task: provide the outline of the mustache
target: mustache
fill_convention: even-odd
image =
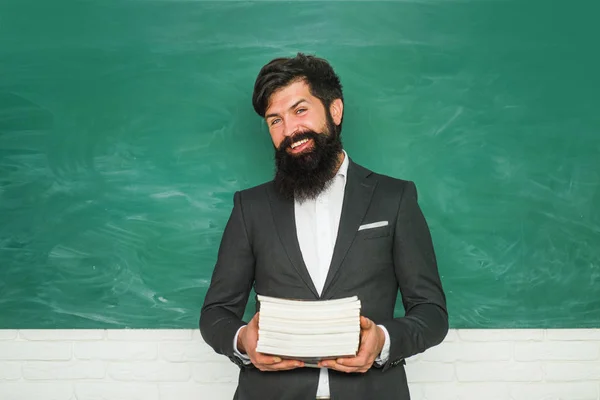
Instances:
[[[282,151],[289,147],[294,143],[306,139],[311,139],[316,140],[318,134],[311,130],[300,132],[291,136],[286,137],[280,144],[277,150]]]

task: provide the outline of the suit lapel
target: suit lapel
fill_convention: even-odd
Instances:
[[[365,179],[371,172],[360,166],[354,163],[350,159],[341,215],[337,238],[329,270],[322,293],[322,298],[326,298],[329,294],[329,290],[337,276],[343,261],[351,245],[368,208],[374,191],[375,183],[369,182]]]
[[[273,185],[270,190],[268,190],[274,222],[281,242],[286,252],[291,263],[297,272],[316,298],[320,298],[316,289],[304,262],[299,245],[296,228],[294,206],[294,200],[285,200],[275,191]]]

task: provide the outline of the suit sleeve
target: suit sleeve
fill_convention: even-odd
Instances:
[[[236,364],[241,365],[240,360],[234,356],[233,340],[239,328],[245,324],[242,319],[254,279],[255,259],[251,247],[244,219],[241,192],[236,192],[234,196],[234,204],[232,212],[226,225],[218,253],[218,257],[200,315],[200,329],[203,339],[218,353],[226,355]]]
[[[389,359],[383,370],[401,363],[406,358],[419,353],[442,342],[448,331],[448,318],[445,295],[441,283],[429,228],[418,204],[416,187],[413,182],[406,182],[402,196],[396,222],[393,253],[395,271],[405,310],[405,316],[383,323],[389,333],[391,339]]]

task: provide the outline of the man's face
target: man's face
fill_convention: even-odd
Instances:
[[[273,94],[265,116],[275,149],[276,172],[274,182],[280,193],[287,198],[299,200],[314,199],[327,187],[339,166],[342,145],[336,125],[339,125],[343,105],[340,98],[332,102],[331,111],[325,109],[320,100],[310,94],[309,86],[302,82],[295,82]]]
[[[265,115],[265,119],[275,148],[279,149],[284,140],[289,137],[285,150],[288,154],[296,156],[312,151],[315,145],[314,139],[293,140],[301,137],[301,133],[310,131],[321,134],[334,132],[328,132],[327,116],[325,108],[320,100],[311,94],[309,87],[304,81],[296,81],[272,94]],[[333,124],[339,125],[341,121],[342,109],[341,100],[335,100],[329,110]]]

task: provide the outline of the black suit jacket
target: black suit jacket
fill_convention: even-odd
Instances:
[[[225,229],[212,278],[200,316],[200,330],[205,341],[217,352],[227,356],[240,367],[238,386],[234,399],[243,400],[302,400],[315,398],[319,375],[319,369],[305,368],[282,372],[262,372],[253,366],[244,366],[233,352],[233,339],[238,329],[245,324],[242,318],[252,286],[256,293],[276,297],[313,300],[342,298],[356,294],[361,301],[361,314],[386,327],[391,341],[389,361],[381,368],[373,367],[364,374],[348,374],[330,370],[329,375],[331,398],[343,400],[390,399],[410,399],[404,367],[404,359],[440,343],[448,331],[448,321],[445,297],[440,280],[429,230],[418,204],[415,184],[374,173],[350,161],[338,234],[330,267],[321,296],[317,293],[303,260],[296,233],[293,201],[287,201],[278,195],[272,182],[235,193],[233,210]],[[405,310],[405,317],[394,318],[394,305],[400,290]],[[389,221],[388,226],[358,231],[360,225],[380,221]]]

